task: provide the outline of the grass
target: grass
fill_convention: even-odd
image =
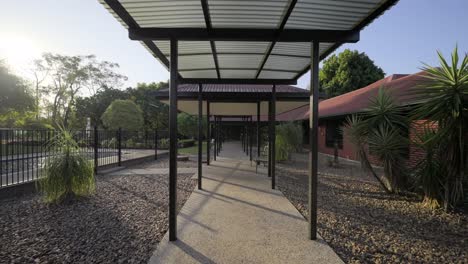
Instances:
[[[189,147],[185,148],[182,148],[178,149],[178,153],[181,154],[190,155],[194,155],[198,154],[198,142],[196,142],[194,146]],[[203,155],[204,154],[206,154],[207,145],[205,140],[202,144]]]

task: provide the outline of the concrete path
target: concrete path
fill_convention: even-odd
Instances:
[[[255,175],[255,167],[251,167],[247,156],[242,152],[240,143],[225,143],[221,156],[209,166],[204,166],[203,177],[203,191],[195,190],[190,197],[178,215],[178,240],[174,242],[169,242],[167,233],[149,262],[154,263],[342,263],[341,259],[334,252],[321,238],[315,242],[307,239],[307,222],[289,201],[278,190],[271,190],[271,181],[264,173]]]

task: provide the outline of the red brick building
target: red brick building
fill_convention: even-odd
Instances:
[[[343,125],[347,116],[352,114],[361,112],[369,106],[369,99],[376,96],[380,87],[386,87],[400,105],[408,105],[415,104],[414,97],[410,93],[411,89],[426,80],[423,76],[424,72],[418,73],[409,75],[403,74],[394,74],[362,88],[339,96],[324,100],[319,103],[319,152],[331,155],[333,155],[335,142],[338,142],[338,153],[340,157],[353,160],[357,160],[355,148],[347,137],[346,132],[342,133],[339,132]],[[304,106],[278,115],[277,120],[304,120],[306,126],[309,115],[308,106]],[[410,144],[408,152],[408,165],[413,166],[420,160],[423,154],[416,146]],[[413,122],[410,126],[408,134],[411,139],[414,139],[419,131],[423,129],[421,122]],[[370,159],[375,165],[379,164],[378,160],[370,154]]]

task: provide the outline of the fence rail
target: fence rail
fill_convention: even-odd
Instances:
[[[164,148],[168,147],[168,135],[167,131],[132,131],[119,129],[117,130],[106,130],[94,128],[90,130],[76,130],[71,132],[78,145],[78,152],[83,155],[87,156],[89,160],[94,162],[95,173],[99,167],[108,166],[119,166],[125,161],[133,160],[142,158],[153,157],[157,159],[157,155],[165,152]],[[41,171],[47,166],[47,160],[61,154],[60,146],[53,146],[51,143],[60,132],[56,130],[35,130],[13,129],[0,129],[0,188],[33,181],[38,179],[41,175]]]

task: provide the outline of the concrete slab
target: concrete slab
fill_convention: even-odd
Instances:
[[[209,166],[203,166],[203,190],[195,190],[190,197],[178,215],[178,240],[174,242],[169,242],[167,233],[148,263],[343,263],[333,250],[320,238],[316,241],[312,241],[307,238],[307,222],[302,216],[280,191],[272,190],[270,180],[264,173],[255,175],[255,168],[243,156],[241,160],[231,158],[239,153],[240,143],[226,143],[223,148],[227,157],[220,157]]]

